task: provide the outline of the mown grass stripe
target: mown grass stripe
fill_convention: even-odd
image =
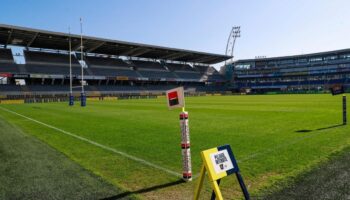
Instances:
[[[2,107],[0,107],[0,109],[10,113],[21,117],[36,123],[47,127],[57,131],[75,138],[103,149],[120,155],[134,161],[138,162],[142,164],[162,171],[174,176],[178,177],[182,177],[182,174],[176,172],[171,170],[152,163],[143,159],[130,155],[126,153],[107,146],[98,143],[83,137],[76,135],[72,133],[53,126],[37,120],[18,113]]]

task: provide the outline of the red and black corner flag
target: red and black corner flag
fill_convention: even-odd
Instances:
[[[184,107],[184,91],[183,87],[179,87],[171,90],[166,91],[166,93],[168,104],[169,109],[174,108]]]

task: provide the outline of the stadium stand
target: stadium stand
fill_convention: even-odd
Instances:
[[[158,62],[144,61],[137,60],[133,60],[132,62],[135,67],[139,70],[147,70],[156,71],[154,70],[162,71],[166,71],[166,70],[163,65]]]
[[[46,52],[30,51],[24,51],[25,58],[27,63],[34,64],[47,64],[60,65],[64,65],[68,66],[69,64],[69,56],[68,54],[50,53]],[[78,61],[75,57],[76,56],[72,56],[72,65],[75,66],[80,66],[79,62]]]
[[[162,79],[167,78],[174,79],[176,78],[175,75],[170,72],[166,71],[159,71],[153,70],[155,71],[149,70],[147,71],[139,71],[139,73],[143,76],[141,77],[146,77],[152,79]]]
[[[135,77],[135,78],[140,76],[133,70],[127,69],[119,69],[108,67],[96,67],[92,66],[88,69],[90,69],[93,74],[93,75],[102,76],[108,76],[113,77],[120,76]]]
[[[207,73],[209,69],[209,68],[210,67],[206,66],[195,65],[194,68],[195,69],[199,72],[203,74]]]
[[[0,72],[3,73],[18,73],[20,72],[19,68],[15,63],[12,54],[11,49],[0,49]]]
[[[135,68],[139,73],[141,76],[146,78],[153,79],[162,79],[167,78],[172,79],[176,78],[174,74],[170,72],[159,62],[147,61],[133,60],[132,63]]]
[[[13,92],[20,92],[22,91],[21,86],[17,85],[4,84],[0,84],[0,91]]]
[[[170,63],[169,63],[165,63],[165,65],[170,71],[181,72],[192,72],[196,70],[193,68],[188,64],[184,64]]]
[[[81,56],[80,47],[80,36],[76,35],[39,30],[0,24],[0,97],[17,98],[52,96],[62,96],[66,97],[69,90],[69,48],[68,42],[71,38],[73,50],[71,55],[72,73],[74,92],[79,94],[81,82],[81,71],[83,66],[85,89],[88,95],[109,95],[129,93],[151,93],[164,94],[165,90],[180,86],[184,86],[186,90],[193,92],[197,91],[204,92],[222,92],[226,90],[224,78],[213,68],[208,66],[230,59],[229,56],[192,51],[134,43],[124,42],[107,39],[83,36],[84,45],[84,62],[79,61]],[[25,64],[16,64],[14,57],[10,45],[17,46],[23,49],[23,59]]]
[[[103,67],[107,66],[109,67],[122,68],[130,68],[131,66],[127,63],[125,62],[121,59],[105,57],[99,57],[91,56],[87,56],[86,59],[89,65],[90,64],[92,66],[99,67],[99,66]]]
[[[290,56],[270,58],[239,60],[232,63],[234,67],[232,73],[233,74],[232,79],[234,86],[230,89],[238,90],[247,89],[256,92],[260,92],[283,91],[287,92],[298,91],[309,91],[307,90],[322,91],[327,90],[333,84],[343,84],[347,86],[349,84],[350,72],[350,49],[332,51],[309,54]]]
[[[28,73],[39,74],[49,74],[64,75],[68,75],[69,73],[69,55],[67,54],[49,53],[44,52],[28,51],[24,51],[24,56],[26,61],[26,65],[24,65],[25,68]],[[80,64],[74,55],[71,56],[72,60],[72,74],[78,75],[81,74],[81,66]],[[85,73],[87,73],[86,71],[85,69]]]
[[[199,73],[195,72],[176,72],[176,74],[179,78],[183,79],[187,79],[192,80],[199,81],[203,75]]]
[[[12,54],[11,49],[0,49],[0,62],[5,62],[14,63],[14,60]]]
[[[111,76],[109,77],[123,76],[135,78],[140,76],[131,68],[129,64],[120,59],[112,58],[107,58],[99,57],[87,56],[86,59],[87,64],[93,75],[100,76]]]

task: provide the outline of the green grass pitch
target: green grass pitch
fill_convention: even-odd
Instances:
[[[0,115],[10,122],[62,152],[82,166],[129,193],[135,194],[141,198],[151,199],[163,197],[170,199],[191,199],[197,179],[190,183],[181,183],[178,176],[128,158],[122,155],[63,133],[51,127],[58,128],[109,148],[143,160],[161,168],[181,174],[182,167],[180,141],[179,110],[168,111],[165,98],[158,99],[102,101],[88,101],[87,107],[81,108],[77,102],[73,108],[64,103],[24,104],[20,105],[0,105],[2,107],[27,117],[25,118],[0,109]],[[350,126],[342,126],[342,96],[323,95],[276,95],[186,97],[186,110],[189,112],[193,174],[198,175],[201,164],[200,151],[225,144],[230,144],[234,152],[249,191],[254,195],[258,195],[273,185],[275,189],[291,180],[299,174],[306,171],[328,159],[328,156],[350,145]],[[234,176],[223,179],[221,188],[224,196],[229,199],[242,197]],[[209,198],[210,189],[207,183],[202,197]],[[28,119],[30,118],[52,126],[48,127]]]

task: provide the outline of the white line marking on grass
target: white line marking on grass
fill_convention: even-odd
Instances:
[[[176,172],[160,166],[147,161],[137,157],[133,156],[121,151],[112,148],[98,143],[85,138],[74,134],[69,132],[53,126],[34,119],[18,113],[2,107],[0,107],[0,109],[21,117],[36,123],[47,127],[57,131],[75,138],[85,142],[96,146],[109,151],[120,155],[125,157],[129,159],[140,163],[147,166],[160,170],[177,177],[181,177],[182,178],[181,174]]]

